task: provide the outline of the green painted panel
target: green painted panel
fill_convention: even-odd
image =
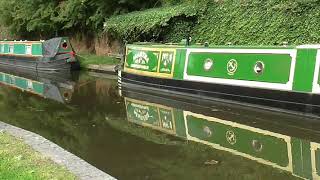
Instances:
[[[32,44],[32,55],[42,55],[42,44]]]
[[[157,107],[151,106],[146,105],[129,101],[126,101],[127,109],[127,118],[131,121],[139,124],[146,123],[151,125],[160,127],[160,120],[158,115],[158,111]]]
[[[292,57],[288,54],[247,54],[225,53],[190,53],[187,71],[188,75],[202,76],[206,77],[245,80],[257,81],[277,83],[281,83],[285,84],[289,81],[289,77]],[[259,61],[264,64],[264,69],[261,74],[257,74],[254,70],[255,65]],[[204,70],[204,65],[207,59],[211,59],[213,62],[213,67],[209,70]],[[231,68],[227,69],[228,63],[231,59],[236,60],[236,64],[233,64],[235,72],[233,72]]]
[[[171,74],[173,66],[174,54],[174,52],[169,52],[163,51],[161,54],[161,58],[159,72],[162,73]]]
[[[186,56],[186,49],[177,49],[176,55],[175,66],[174,75],[174,79],[183,80],[184,69]]]
[[[257,158],[261,158],[267,161],[272,162],[282,167],[286,167],[289,166],[288,151],[287,143],[284,139],[276,137],[246,129],[238,128],[234,126],[226,125],[222,123],[211,121],[193,116],[194,115],[189,115],[186,117],[188,127],[188,131],[191,136],[210,143],[217,144],[223,147],[238,151],[239,152],[247,154]]]
[[[311,156],[310,151],[311,153],[310,146],[310,142],[303,140],[295,138],[291,138],[292,153],[293,169],[293,173],[301,177],[303,177],[307,179],[312,179],[312,171]]]
[[[26,53],[26,44],[22,44],[21,42],[18,43],[13,45],[13,53],[19,55],[25,55]],[[42,55],[42,44],[40,43],[36,43],[31,45],[32,47],[31,51],[32,55]],[[9,44],[0,44],[0,53],[9,53]]]
[[[14,44],[14,52],[13,50],[14,54],[25,54],[25,44]]]
[[[143,101],[133,100],[126,98],[125,103],[126,101],[127,117],[128,121],[144,126],[150,127],[166,133],[185,138],[186,137],[185,130],[183,115],[182,111],[175,111],[174,109],[161,105],[148,103]],[[177,115],[178,119],[175,119]]]
[[[8,84],[13,84],[15,80],[14,79],[13,77],[7,74],[5,74],[4,82]]]
[[[186,137],[186,130],[184,118],[183,111],[181,110],[175,109],[173,110],[174,112],[174,117],[176,129],[176,134],[178,137],[182,137],[182,138],[186,139],[187,135]]]
[[[8,44],[4,44],[4,53],[9,53],[9,45]]]
[[[43,95],[44,93],[44,84],[39,82],[32,82],[33,93],[34,91],[35,93]]]
[[[44,94],[44,85],[43,83],[34,81],[20,77],[8,74],[2,73],[0,73],[0,81],[12,86],[15,87],[25,90],[29,91],[42,95]]]
[[[173,131],[175,134],[175,125],[172,109],[161,108],[159,107],[158,109],[160,121],[161,121],[161,128],[166,130]]]
[[[316,170],[317,175],[320,176],[320,149],[317,149],[315,152],[315,156]]]
[[[16,86],[25,90],[27,89],[27,80],[23,78],[20,78],[16,77],[15,80],[16,78],[15,84]]]
[[[306,92],[310,92],[312,91],[312,87],[314,72],[317,50],[315,49],[298,49],[297,56],[295,71],[294,81],[293,86],[293,90],[297,91]]]
[[[145,71],[153,72],[157,72],[158,66],[158,61],[160,54],[160,52],[156,51],[152,52],[152,51],[131,50],[129,50],[128,53],[126,62],[125,66],[129,68]]]

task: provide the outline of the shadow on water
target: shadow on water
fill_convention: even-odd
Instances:
[[[284,114],[259,111],[209,102],[200,102],[193,99],[184,100],[176,98],[162,97],[134,92],[129,89],[123,89],[120,97],[115,77],[98,78],[86,73],[58,75],[35,74],[1,69],[0,74],[0,108],[1,120],[11,124],[34,132],[43,136],[84,159],[93,165],[119,179],[290,179],[295,179],[299,177],[306,179],[316,179],[320,177],[320,146],[319,133],[320,121]]]

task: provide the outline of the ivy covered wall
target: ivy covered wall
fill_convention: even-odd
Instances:
[[[166,42],[178,42],[189,34],[192,38],[194,42],[203,42],[207,41],[211,44],[223,45],[228,43],[240,45],[275,45],[287,42],[290,44],[297,44],[320,43],[320,0],[218,0],[214,1],[198,0],[198,1],[188,2],[181,5],[154,9],[145,11],[141,11],[119,16],[115,16],[108,19],[105,24],[105,31],[110,33],[119,38],[131,41],[139,41],[162,40]]]

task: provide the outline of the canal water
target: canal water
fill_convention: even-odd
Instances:
[[[119,90],[116,77],[111,75],[103,75],[90,72],[83,72],[71,75],[53,75],[20,73],[4,71],[0,76],[0,120],[39,134],[59,145],[95,166],[118,179],[138,180],[179,179],[191,180],[222,179],[253,179],[320,179],[320,120],[281,113],[262,111],[257,109],[220,103],[199,101],[195,99],[185,99],[150,93],[140,93],[123,87]],[[25,80],[27,87],[22,87]]]

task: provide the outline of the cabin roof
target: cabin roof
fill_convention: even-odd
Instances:
[[[178,49],[195,48],[208,48],[227,49],[294,49],[299,47],[301,46],[250,46],[232,45],[210,45],[207,47],[203,46],[205,45],[196,44],[188,46],[180,44],[160,44],[142,43],[135,43],[133,44],[128,44],[127,47],[132,48],[132,47],[151,48],[174,48]],[[320,45],[314,45],[317,46],[320,50]],[[309,47],[310,48],[308,45],[307,48]]]

